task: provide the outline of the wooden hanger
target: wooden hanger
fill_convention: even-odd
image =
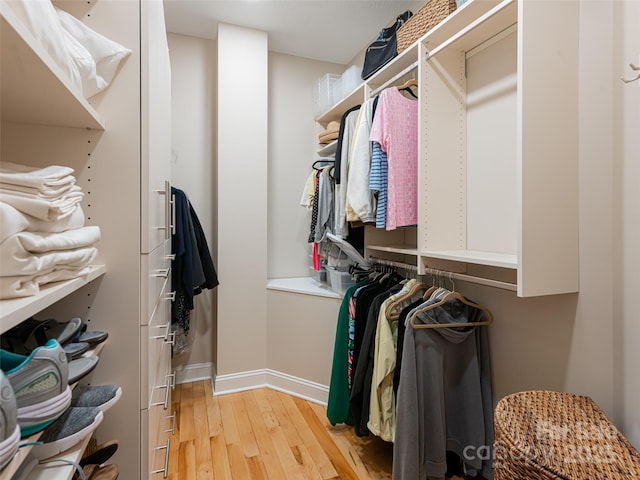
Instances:
[[[411,326],[416,329],[453,328],[471,326],[481,326],[493,324],[493,316],[490,310],[485,307],[468,300],[458,292],[450,292],[443,297],[440,301],[422,308],[419,310],[415,311],[410,320]],[[485,313],[488,320],[480,322],[453,323],[447,324],[416,324],[415,319],[418,314],[435,308],[441,306],[451,299],[456,299],[467,305],[480,310]]]
[[[396,298],[386,306],[385,311],[385,315],[388,320],[391,321],[399,319],[400,313],[394,314],[393,309],[400,303],[410,298],[414,295],[421,290],[428,289],[429,285],[420,282],[416,282],[415,284],[410,287],[409,291]]]
[[[398,87],[400,90],[407,89],[411,87],[418,87],[419,85],[417,80],[415,79],[410,79],[406,81],[402,86]]]

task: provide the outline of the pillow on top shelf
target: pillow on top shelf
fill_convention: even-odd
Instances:
[[[59,68],[75,90],[81,91],[81,79],[72,59],[69,54],[67,44],[59,18],[50,0],[24,0],[7,2],[16,15],[21,19],[24,25],[38,43]]]
[[[80,73],[83,95],[87,98],[95,95],[105,89],[111,82],[115,76],[120,62],[130,54],[131,50],[114,41],[107,38],[92,29],[68,13],[56,7],[56,11],[72,58]]]

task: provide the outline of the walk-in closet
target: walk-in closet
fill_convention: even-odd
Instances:
[[[372,1],[0,0],[0,369],[0,480],[143,479],[330,479],[379,480],[540,478],[533,471],[546,468],[559,478],[640,478],[640,382],[638,378],[639,242],[640,2],[636,0],[460,0]],[[369,71],[375,48],[393,36],[393,54]]]

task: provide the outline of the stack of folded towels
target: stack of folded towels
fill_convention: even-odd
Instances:
[[[31,167],[3,161],[0,165],[0,299],[31,296],[39,292],[40,286],[51,282],[70,279],[85,275],[89,272],[89,265],[97,256],[96,244],[100,241],[100,231],[98,226],[84,226],[85,219],[81,204],[84,194],[76,182],[73,168],[61,166]]]

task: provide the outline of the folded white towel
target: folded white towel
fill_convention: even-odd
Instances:
[[[8,183],[0,182],[0,189],[4,190],[8,193],[20,192],[48,199],[54,199],[61,196],[70,191],[75,184],[75,177],[69,176],[70,181],[60,186],[45,186],[41,188],[29,187],[20,185],[16,185]]]
[[[40,190],[49,187],[57,187],[65,185],[69,182],[69,178],[74,172],[73,168],[55,165],[44,167],[34,167],[3,161],[0,165],[0,182],[34,188]]]
[[[86,275],[91,271],[89,266],[78,268],[56,268],[33,275],[4,277],[0,277],[0,300],[32,296],[38,294],[41,286],[49,283],[81,277]]]
[[[55,251],[70,250],[83,247],[93,246],[99,242],[101,233],[99,226],[89,226],[57,233],[31,232],[26,231],[15,234],[0,244],[0,253],[8,252],[21,255],[24,253],[42,253]]]
[[[0,277],[10,276],[33,275],[43,272],[50,271],[55,268],[80,268],[88,265],[97,257],[97,248],[93,247],[86,247],[70,250],[53,251],[35,254],[28,252],[21,254],[9,248],[0,250],[0,260],[1,264]],[[11,237],[3,242],[3,246],[12,239]]]
[[[10,236],[25,230],[27,229],[29,222],[25,215],[17,210],[13,207],[3,202],[0,202],[0,243]]]
[[[62,232],[67,230],[80,228],[84,226],[85,220],[84,212],[80,204],[76,205],[71,214],[55,221],[45,221],[23,213],[6,203],[0,201],[0,244],[9,236],[24,231],[50,233],[55,232]]]
[[[0,244],[0,276],[33,275],[39,272],[47,271],[57,266],[78,268],[86,265],[96,257],[97,251],[94,246],[100,239],[100,229],[95,225],[78,229],[74,229],[59,233],[19,232],[9,237]]]
[[[45,221],[57,221],[73,213],[75,208],[82,200],[84,193],[73,187],[70,192],[55,200],[48,200],[20,192],[8,193],[0,192],[0,201],[4,202],[12,206],[21,212]]]

